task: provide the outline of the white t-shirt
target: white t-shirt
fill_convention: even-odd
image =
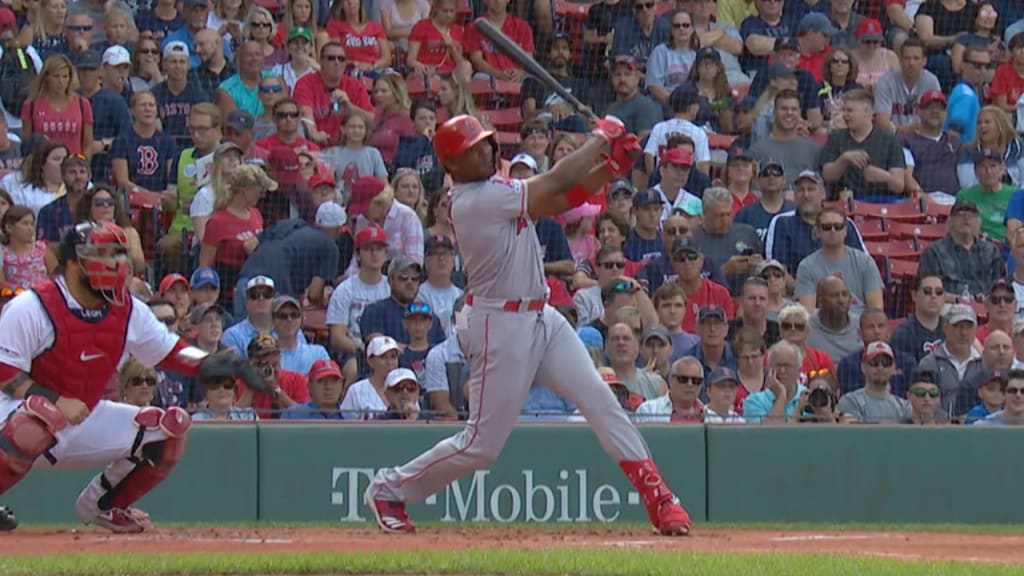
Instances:
[[[0,347],[0,362],[27,372],[31,371],[32,361],[54,344],[55,333],[49,317],[37,295],[30,291],[18,295],[6,305],[0,318],[0,332],[3,336],[3,343]],[[168,331],[165,325],[157,319],[145,303],[133,297],[133,304],[128,323],[124,354],[121,361],[130,355],[146,366],[154,366],[163,360],[177,344],[178,336]],[[60,277],[57,282],[70,308],[78,310],[83,308],[68,292],[64,279]]]
[[[711,157],[707,134],[703,129],[689,121],[675,118],[656,123],[650,133],[644,152],[654,157],[656,167],[661,148],[665,146],[670,135],[678,133],[688,136],[694,141],[694,163],[711,162]]]
[[[660,222],[662,222],[672,215],[673,210],[677,208],[682,209],[688,203],[692,201],[700,202],[701,199],[690,193],[684,188],[680,188],[674,201],[670,201],[659,183],[654,187],[660,194],[664,203]]]
[[[337,324],[347,325],[347,335],[354,340],[358,340],[360,336],[359,321],[363,312],[369,304],[390,297],[390,288],[387,278],[382,276],[379,282],[373,285],[365,284],[357,274],[344,280],[333,292],[330,298],[326,314],[326,323],[329,326]]]
[[[34,215],[38,217],[38,213],[42,207],[59,197],[59,194],[27,184],[22,181],[22,175],[20,171],[14,171],[0,178],[0,185],[10,194],[14,204],[28,207],[32,209]]]
[[[210,216],[214,210],[214,194],[212,188],[204,185],[197,191],[192,200],[190,205],[189,214],[191,218]]]
[[[375,389],[369,379],[363,379],[351,385],[339,407],[344,419],[354,419],[369,420],[375,417],[374,412],[383,412],[387,410],[388,406]]]
[[[456,286],[452,285],[446,288],[438,288],[425,281],[420,287],[417,296],[417,300],[421,300],[429,304],[434,315],[439,319],[443,329],[447,330],[450,324],[455,300],[463,294],[462,290]]]

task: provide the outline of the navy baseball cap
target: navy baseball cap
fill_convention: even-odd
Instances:
[[[89,49],[79,54],[74,60],[74,66],[78,69],[99,69],[102,62],[102,58],[99,52],[95,50]]]
[[[812,31],[821,32],[829,36],[836,34],[839,30],[833,26],[828,16],[820,12],[809,12],[800,20],[796,28],[796,34],[799,35]]]
[[[696,61],[698,62],[704,59],[713,59],[711,60],[721,61],[721,56],[718,51],[718,50],[710,46],[706,46],[698,50],[696,56]]]
[[[698,324],[703,322],[709,318],[717,318],[724,322],[728,320],[724,309],[717,305],[710,305],[700,308],[698,315]]]
[[[425,253],[430,254],[434,251],[440,249],[445,249],[450,251],[454,251],[454,244],[448,236],[439,234],[428,237],[425,242]]]
[[[799,45],[796,38],[787,36],[788,37],[780,37],[776,38],[774,46],[775,53],[781,50],[786,50],[799,51]]]
[[[674,111],[682,111],[688,106],[700,103],[700,97],[696,85],[691,82],[684,82],[675,88],[670,95],[669,100],[669,106]]]
[[[208,285],[218,289],[220,288],[220,281],[218,273],[212,268],[205,267],[203,268],[198,268],[192,273],[190,283],[192,288],[197,288]]]
[[[975,152],[975,156],[974,160],[975,164],[981,163],[982,161],[989,160],[999,163],[1003,163],[1003,156],[998,150],[990,148],[984,148]]]
[[[683,252],[688,252],[698,254],[702,253],[694,240],[689,236],[682,236],[675,239],[672,246],[671,254],[674,255]]]
[[[637,192],[633,197],[633,207],[638,208],[652,204],[657,204],[662,205],[664,202],[660,193],[660,192],[659,192],[653,188]]]
[[[741,146],[734,146],[729,149],[727,159],[727,163],[731,163],[735,160],[741,160],[754,161],[748,154],[746,149]]]

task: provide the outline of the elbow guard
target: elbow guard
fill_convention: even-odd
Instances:
[[[159,363],[157,367],[164,370],[192,377],[198,376],[199,366],[203,359],[209,355],[208,353],[179,339],[168,355]]]

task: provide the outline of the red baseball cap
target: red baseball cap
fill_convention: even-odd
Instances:
[[[293,149],[286,147],[278,147],[271,151],[268,158],[268,164],[271,171],[273,172],[274,178],[280,185],[289,186],[294,186],[301,182],[302,178],[297,154]]]
[[[364,214],[371,201],[386,188],[387,182],[381,179],[371,176],[363,176],[353,182],[351,188],[351,196],[347,208],[348,214],[352,217]]]
[[[311,189],[322,185],[330,185],[332,188],[336,186],[336,182],[333,176],[329,174],[322,174],[318,172],[311,177],[309,181],[309,186]]]
[[[8,8],[4,7],[0,9],[0,29],[7,29],[16,27],[16,17],[13,11]]]
[[[663,163],[673,164],[687,166],[693,166],[693,156],[690,151],[678,145],[677,147],[665,149],[660,156],[660,162]]]
[[[884,39],[881,24],[877,19],[866,18],[860,21],[855,31],[855,37],[858,41],[865,40],[872,40],[881,41]]]
[[[320,359],[313,363],[308,376],[309,381],[315,381],[330,377],[343,378],[342,372],[337,363],[329,359]]]
[[[383,229],[376,225],[372,225],[362,229],[356,234],[355,241],[355,247],[357,251],[366,244],[380,244],[387,245],[387,235]]]
[[[919,104],[919,108],[922,108],[934,102],[940,102],[944,105],[947,104],[947,99],[944,93],[940,90],[936,89],[928,90],[920,97]]]
[[[179,282],[185,285],[186,289],[190,288],[189,280],[182,275],[177,273],[173,273],[164,276],[159,285],[159,291],[160,295],[164,294],[172,287]]]

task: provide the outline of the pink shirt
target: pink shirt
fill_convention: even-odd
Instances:
[[[21,113],[22,117],[29,115],[31,119],[31,132],[41,134],[51,141],[59,142],[67,147],[69,154],[83,154],[82,141],[84,125],[93,125],[93,116],[91,106],[88,100],[78,96],[74,96],[65,110],[59,111],[52,107],[45,98],[37,100],[27,99],[23,104]]]

